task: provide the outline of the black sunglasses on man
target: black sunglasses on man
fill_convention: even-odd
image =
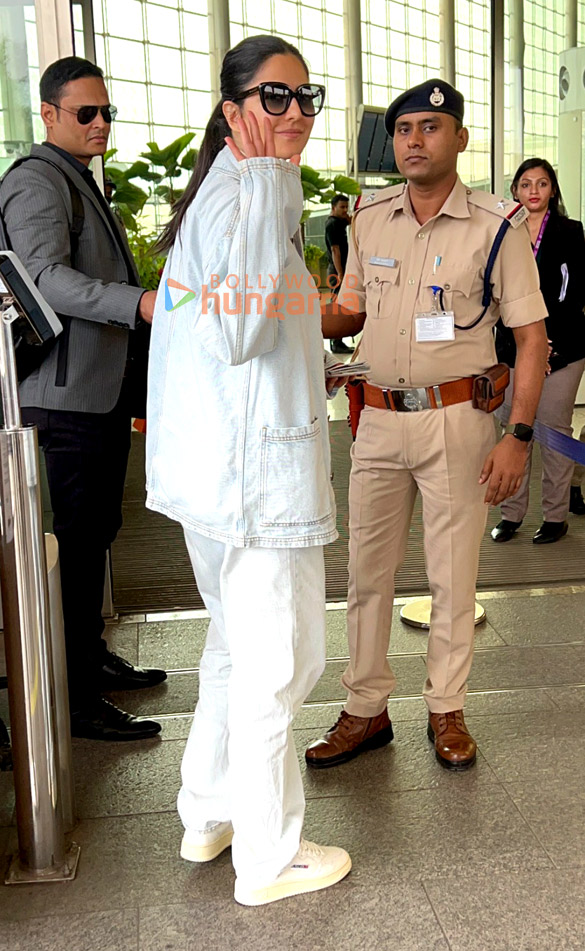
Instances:
[[[89,105],[80,107],[76,110],[67,109],[54,102],[50,102],[47,104],[52,105],[56,108],[76,116],[79,124],[83,125],[87,125],[95,119],[99,111],[104,121],[109,125],[115,119],[118,111],[116,107],[112,105],[100,106]]]

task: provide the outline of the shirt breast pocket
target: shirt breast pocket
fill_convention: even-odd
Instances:
[[[368,318],[383,319],[391,316],[392,305],[399,279],[400,265],[397,261],[393,267],[368,262],[364,266],[364,285],[366,296],[366,310]]]
[[[428,304],[424,306],[426,310],[431,310],[434,296],[433,287],[439,287],[443,290],[439,300],[445,311],[453,311],[456,325],[464,328],[473,324],[482,312],[482,305],[483,281],[480,272],[471,268],[462,268],[440,267],[440,274],[427,274],[422,285],[426,289]]]

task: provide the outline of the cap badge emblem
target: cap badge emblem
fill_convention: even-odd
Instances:
[[[433,106],[438,108],[444,104],[445,100],[445,96],[438,87],[434,87],[433,92],[430,97],[430,102]]]

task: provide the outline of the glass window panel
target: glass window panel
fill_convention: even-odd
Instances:
[[[109,71],[111,76],[122,79],[132,79],[136,81],[145,81],[146,77],[145,66],[145,50],[143,44],[109,37],[108,43],[109,57]]]
[[[147,92],[146,85],[139,83],[124,82],[119,80],[111,80],[109,84],[111,102],[118,107],[120,118],[127,122],[140,123],[147,123],[149,118]],[[117,118],[115,124],[119,123]]]
[[[150,40],[155,42],[159,41],[164,42],[167,46],[178,48],[180,45],[180,35],[178,10],[174,10],[149,3],[146,3],[147,23],[147,33]]]
[[[298,8],[297,4],[286,0],[273,0],[273,22],[279,33],[284,33],[295,36],[298,32]],[[250,12],[250,6],[252,5],[249,1],[248,6],[248,15]],[[315,13],[315,11],[306,11],[309,13]],[[306,34],[310,37],[310,32]]]
[[[324,74],[324,69],[323,48],[321,44],[315,42],[304,40],[302,44],[301,50],[307,62],[311,75],[316,78],[321,78]]]
[[[150,66],[150,79],[154,83],[180,87],[183,85],[183,78],[181,52],[178,48],[169,48],[153,45],[151,44],[148,49],[148,54]]]
[[[169,123],[156,125],[153,128],[154,139],[161,148],[164,148],[186,132],[183,126],[175,126]]]
[[[185,66],[186,86],[191,89],[197,89],[204,90],[209,88],[210,82],[210,69],[209,56],[205,54],[189,52],[184,52],[184,58]]]
[[[112,131],[111,146],[117,148],[116,162],[132,163],[138,159],[140,152],[145,150],[147,146],[147,142],[151,140],[151,130],[147,124],[129,123],[116,120],[112,127]]]
[[[409,33],[421,37],[425,35],[424,21],[422,11],[408,7],[408,29]]]
[[[207,18],[208,4],[208,0],[182,0],[182,6],[184,10],[200,14]]]
[[[152,85],[151,92],[152,113],[154,120],[162,121],[166,125],[185,126],[185,107],[182,89],[177,89]]]
[[[230,33],[231,41],[234,45],[240,42],[244,37],[244,28],[240,25],[232,22],[230,25]]]
[[[370,61],[371,63],[371,77],[373,82],[379,85],[386,85],[388,80],[388,60],[379,56],[372,56]]]
[[[108,32],[110,35],[128,39],[133,39],[142,40],[144,37],[142,12],[143,5],[137,0],[116,0],[116,6],[110,8],[108,18]],[[99,32],[97,24],[94,29]],[[99,6],[99,4],[95,4],[94,8]]]
[[[229,9],[230,21],[239,23],[243,23],[243,11],[242,0],[229,0]],[[233,43],[233,37],[232,40]]]
[[[207,19],[195,14],[189,13],[183,13],[183,33],[184,45],[186,49],[208,53],[209,49],[209,37],[207,25]]]
[[[187,95],[188,123],[190,130],[199,129],[204,129],[208,123],[212,110],[211,93],[196,92],[188,90]]]

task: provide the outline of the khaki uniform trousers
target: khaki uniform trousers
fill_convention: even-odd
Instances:
[[[394,594],[394,578],[404,558],[417,487],[422,495],[425,561],[432,599],[432,611],[427,657],[427,678],[423,693],[430,712],[449,712],[463,707],[473,652],[475,595],[480,545],[485,528],[488,508],[484,501],[486,486],[478,484],[483,463],[497,440],[493,418],[466,402],[436,410],[402,413],[367,407],[362,412],[356,441],[353,446],[349,496],[349,554],[348,631],[350,662],[341,681],[348,692],[347,713],[369,718],[382,712],[397,682],[387,660]]]

